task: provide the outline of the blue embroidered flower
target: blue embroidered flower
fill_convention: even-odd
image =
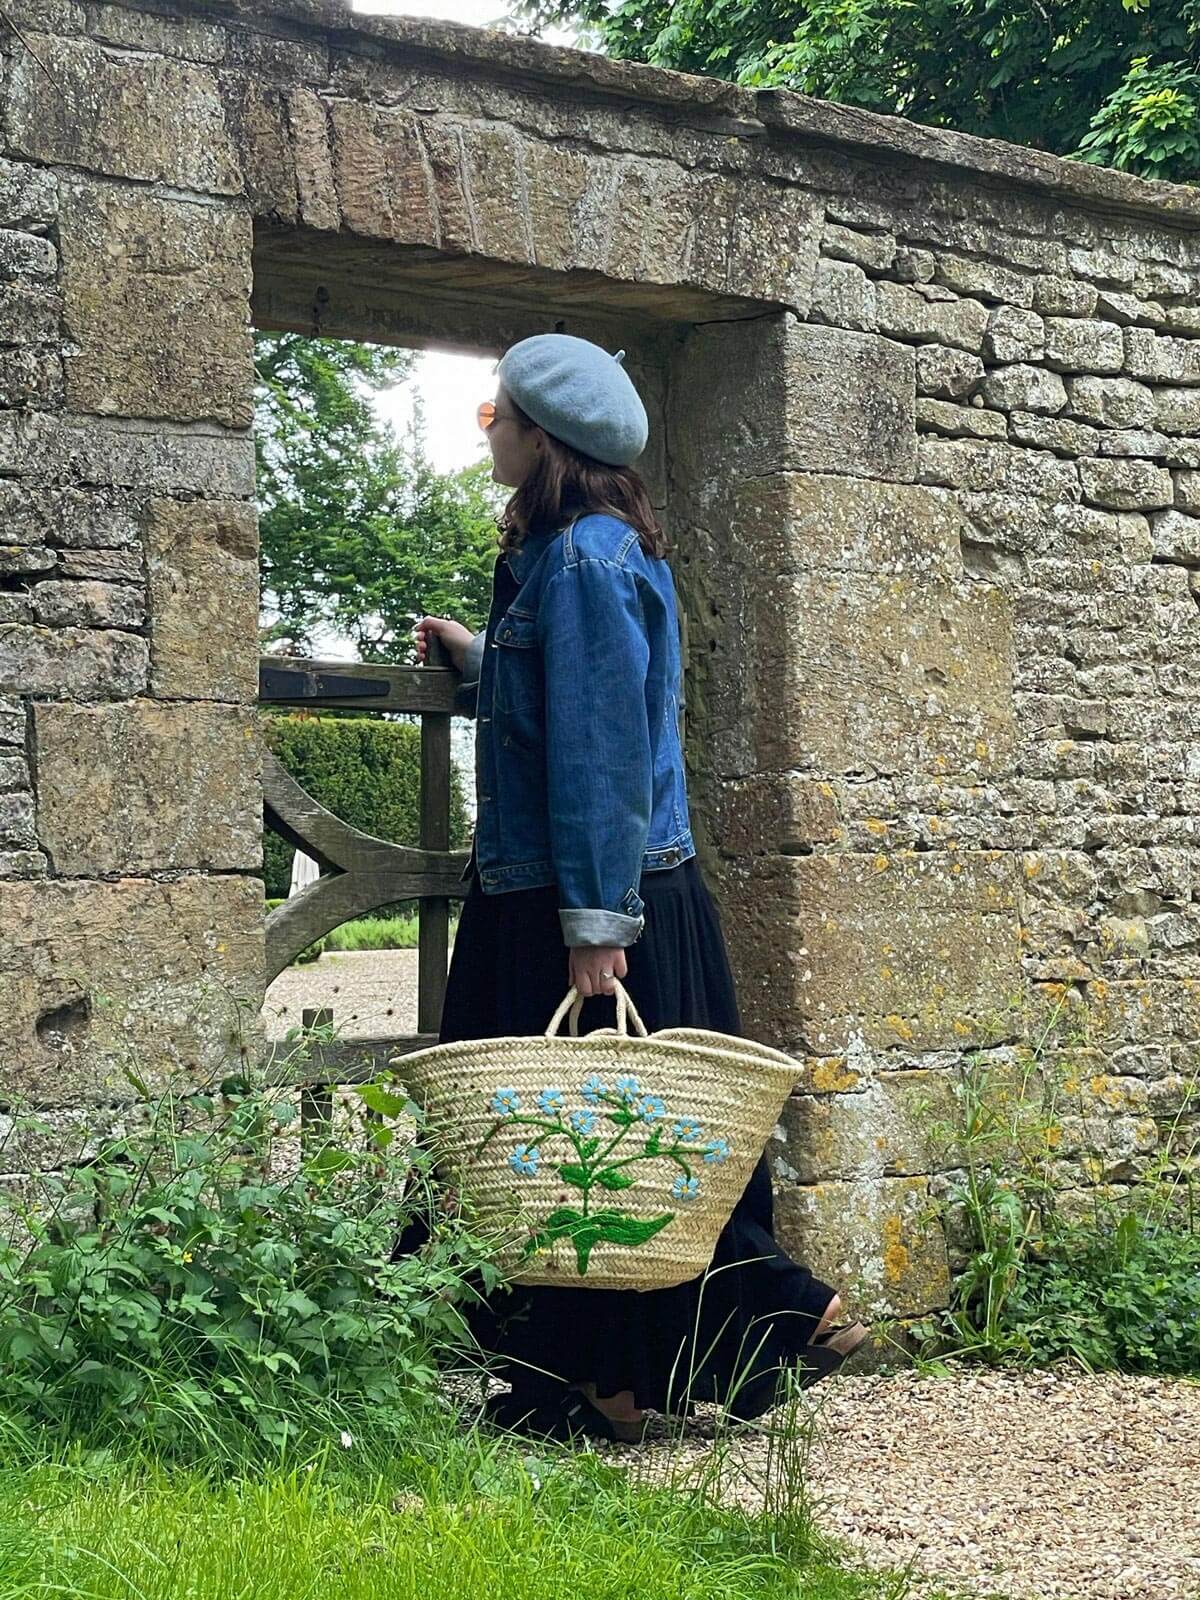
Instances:
[[[681,1173],[675,1179],[671,1192],[675,1199],[683,1201],[689,1201],[695,1198],[699,1189],[699,1180],[695,1177],[688,1177]]]
[[[642,1120],[650,1122],[663,1118],[666,1114],[666,1106],[659,1096],[647,1095],[642,1098],[635,1109]]]
[[[586,1137],[592,1133],[596,1125],[597,1118],[595,1113],[589,1110],[574,1110],[570,1115],[568,1120],[572,1128],[576,1133]]]
[[[719,1164],[725,1161],[731,1153],[728,1141],[721,1136],[710,1141],[704,1151],[704,1161],[709,1164]]]
[[[536,1175],[541,1154],[537,1146],[518,1145],[510,1158],[510,1165],[519,1175]]]
[[[675,1139],[684,1142],[693,1142],[701,1137],[703,1131],[701,1126],[694,1118],[684,1117],[675,1123],[673,1131]]]
[[[538,1096],[538,1105],[542,1112],[549,1116],[557,1115],[563,1109],[563,1090],[546,1088]]]
[[[616,1079],[615,1090],[622,1101],[628,1106],[632,1105],[637,1099],[640,1093],[640,1087],[638,1081],[635,1077],[628,1076]]]
[[[501,1088],[495,1094],[492,1101],[492,1109],[500,1116],[516,1114],[520,1108],[520,1099],[516,1090],[511,1088]]]
[[[606,1092],[606,1086],[597,1074],[592,1074],[583,1086],[581,1091],[583,1099],[590,1104],[597,1104]]]

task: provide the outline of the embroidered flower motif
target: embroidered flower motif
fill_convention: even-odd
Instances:
[[[586,1137],[592,1133],[596,1125],[597,1118],[595,1112],[588,1110],[576,1110],[571,1113],[568,1120],[574,1132]]]
[[[694,1118],[686,1117],[676,1121],[673,1129],[674,1137],[681,1142],[694,1142],[702,1136],[702,1127]]]
[[[676,1178],[673,1184],[671,1192],[674,1198],[686,1202],[695,1198],[699,1190],[699,1180],[695,1177],[688,1177],[681,1173]]]
[[[731,1153],[728,1141],[721,1136],[710,1141],[706,1147],[703,1154],[704,1161],[709,1164],[719,1164],[725,1161]]]
[[[546,1088],[538,1095],[538,1106],[543,1113],[549,1116],[557,1115],[563,1109],[563,1091],[556,1089]]]
[[[637,1099],[640,1093],[640,1088],[637,1078],[630,1076],[617,1078],[615,1085],[615,1092],[627,1106],[632,1105]]]
[[[606,1092],[606,1086],[597,1074],[592,1074],[582,1087],[582,1098],[590,1104],[598,1104],[601,1098]]]
[[[532,1147],[522,1144],[517,1146],[510,1158],[510,1165],[519,1175],[536,1175],[540,1158],[540,1152],[537,1146]]]
[[[499,1116],[516,1114],[520,1109],[520,1097],[516,1090],[511,1088],[501,1088],[495,1094],[492,1101],[492,1108]]]
[[[659,1096],[647,1095],[640,1100],[635,1109],[642,1120],[649,1122],[662,1119],[666,1114],[666,1106]]]

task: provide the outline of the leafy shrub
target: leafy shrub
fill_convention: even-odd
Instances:
[[[319,803],[349,825],[384,840],[415,847],[420,843],[420,726],[415,722],[384,721],[369,715],[315,716],[264,712],[266,744],[293,778]],[[267,896],[288,896],[294,847],[269,829],[264,830],[264,873]],[[450,849],[464,848],[469,841],[469,825],[460,772],[452,765],[450,788]],[[415,901],[395,903],[398,914],[412,914]]]
[[[1025,1336],[1043,1363],[1070,1358],[1091,1369],[1200,1376],[1200,1233],[1149,1226],[1135,1213],[1127,1213],[1112,1232],[1081,1225],[1062,1231],[1046,1260],[1030,1262],[1011,1294],[1007,1315],[1014,1333]]]
[[[0,1408],[75,1438],[135,1437],[162,1452],[212,1451],[234,1434],[239,1456],[251,1448],[277,1452],[314,1435],[328,1440],[367,1417],[374,1435],[402,1431],[407,1407],[433,1388],[438,1360],[467,1343],[460,1303],[474,1294],[472,1274],[487,1288],[497,1281],[483,1239],[431,1208],[428,1157],[371,1121],[360,1137],[301,1148],[292,1097],[230,1079],[219,1092],[144,1102],[144,1126],[105,1145],[94,1160],[62,1178],[45,1179],[44,1205],[23,1209],[24,1236],[0,1229]],[[419,1255],[388,1259],[399,1228],[424,1207],[431,1241]]]

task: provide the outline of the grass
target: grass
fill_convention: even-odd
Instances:
[[[571,1592],[591,1600],[760,1600],[903,1600],[904,1579],[849,1572],[832,1552],[796,1547],[779,1517],[721,1509],[700,1486],[655,1488],[591,1453],[544,1451],[534,1455],[479,1428],[447,1433],[443,1430],[404,1458],[372,1461],[338,1447],[292,1470],[222,1479],[218,1473],[166,1468],[146,1458],[67,1448],[50,1457],[34,1443],[6,1451],[0,1470],[0,1600],[68,1594],[86,1600],[431,1600],[556,1600]]]

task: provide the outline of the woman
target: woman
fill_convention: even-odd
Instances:
[[[690,828],[678,728],[680,669],[677,619],[666,541],[634,463],[647,442],[647,415],[620,358],[574,336],[545,333],[511,346],[499,364],[496,399],[479,407],[497,482],[515,490],[498,521],[501,537],[488,624],[477,636],[446,618],[424,617],[415,630],[420,661],[436,635],[463,676],[458,707],[477,714],[477,826],[438,1040],[541,1034],[570,984],[585,997],[578,1031],[613,1025],[614,979],[624,982],[649,1031],[685,1024],[742,1033],[718,912],[700,871]],[[771,1182],[763,1156],[721,1237],[709,1273],[685,1285],[652,1292],[517,1286],[471,1312],[472,1329],[512,1387],[490,1405],[494,1421],[551,1436],[638,1437],[645,1408],[685,1414],[694,1400],[717,1400],[745,1419],[773,1406],[784,1369],[803,1365],[810,1382],[835,1368],[867,1335],[861,1323],[834,1329],[840,1298],[780,1250],[773,1237]]]

